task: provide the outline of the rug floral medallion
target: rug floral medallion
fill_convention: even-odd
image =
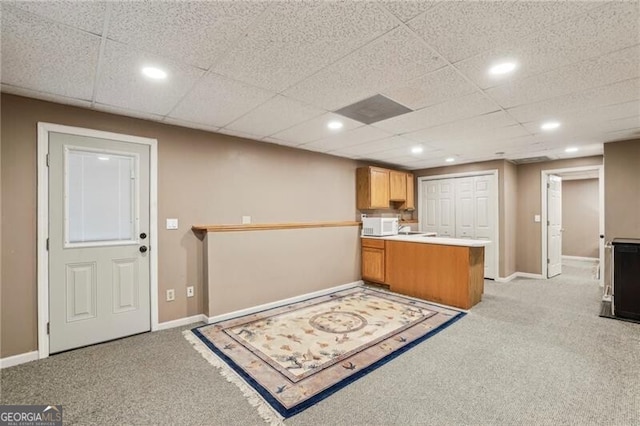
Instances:
[[[310,406],[414,346],[462,317],[465,313],[393,293],[361,286],[273,309],[193,329],[192,333],[251,386],[283,417],[289,417]]]

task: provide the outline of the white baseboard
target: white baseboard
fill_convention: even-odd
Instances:
[[[521,278],[540,279],[545,279],[542,274],[537,274],[522,272],[516,272],[516,276]]]
[[[165,322],[159,323],[157,327],[153,331],[158,331],[187,325],[195,323],[202,322],[207,323],[207,316],[203,314],[199,314],[193,316]]]
[[[356,287],[363,284],[362,280],[337,286],[322,290],[297,296],[290,298],[268,303],[215,316],[209,317],[207,321],[209,324],[251,314],[269,309],[280,307],[285,305],[302,301],[316,297],[318,297],[338,291],[344,290]]]
[[[600,258],[574,256],[563,255],[562,258],[564,260],[576,260],[594,262],[598,262]]]
[[[0,359],[0,369],[6,368],[25,363],[37,360],[39,359],[39,355],[38,351],[29,352],[8,357]]]
[[[509,282],[516,278],[540,279],[544,279],[544,278],[541,274],[537,274],[522,272],[516,272],[504,278],[497,278],[493,281],[503,283]]]
[[[518,273],[516,272],[504,278],[500,277],[498,277],[493,280],[496,282],[505,283],[510,281],[518,277]]]

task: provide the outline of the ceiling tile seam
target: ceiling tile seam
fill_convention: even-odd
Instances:
[[[280,94],[284,94],[284,92],[309,79],[341,61],[347,57],[360,50],[377,41],[398,28],[398,26],[396,25],[383,33],[373,38],[359,46],[354,48],[349,52],[345,54],[340,57],[299,80],[298,80],[281,90],[276,93]],[[300,100],[291,96],[289,96],[293,99]]]
[[[39,20],[44,21],[49,23],[53,23],[60,26],[90,35],[96,37],[102,37],[102,35],[62,22],[56,20],[33,12],[23,9],[19,7],[8,4],[3,4],[2,7],[10,10],[14,9],[14,13],[17,9],[21,13],[33,16]]]
[[[235,46],[237,42],[246,36],[246,35],[251,29],[270,9],[274,7],[273,5],[269,5],[244,29],[238,33],[241,33],[233,40],[235,41],[229,43],[229,48],[217,58],[217,60],[206,69],[202,76],[196,80],[193,84],[169,111],[165,116],[165,118],[170,118],[171,114],[176,110],[201,82],[205,80],[209,75],[214,74],[222,77],[226,79],[232,80],[248,86],[260,89],[269,92],[273,91],[241,81],[230,78],[214,72],[213,71],[214,66],[228,56],[233,49],[231,46]]]
[[[107,35],[110,22],[111,14],[111,4],[107,2],[106,4],[105,15],[103,21],[103,26],[101,39],[99,49],[97,62],[93,82],[93,87],[91,99],[91,105],[92,109],[95,106],[99,80],[100,76],[103,66],[104,56],[106,47]]]
[[[455,65],[423,38],[405,23],[401,21],[385,8],[382,9],[396,20],[402,26],[412,34],[414,38],[421,42],[425,46],[437,55],[459,75],[464,79],[478,91],[483,94],[484,97],[490,101],[517,123],[521,125],[526,132],[531,133],[504,108],[494,99],[487,94],[482,88],[458,69]]]
[[[610,86],[619,84],[631,81],[638,80],[638,85],[640,88],[640,77],[633,77],[626,79],[612,82],[598,86],[594,86],[581,90],[579,90],[565,94],[539,100],[534,102],[518,104],[507,108],[507,111],[512,109],[519,108],[526,106],[531,106],[535,105],[539,103],[546,102],[558,99],[569,96],[585,93]],[[601,106],[609,106],[629,102],[628,100],[623,102],[618,102],[611,104],[606,104]],[[583,108],[574,108],[566,111],[577,111]]]

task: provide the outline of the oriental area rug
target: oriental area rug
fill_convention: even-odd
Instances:
[[[185,336],[210,363],[216,366],[227,379],[237,385],[266,421],[275,424],[313,405],[437,333],[464,316],[463,312],[431,304],[427,302],[374,288],[360,286],[249,315],[195,328],[184,332]]]

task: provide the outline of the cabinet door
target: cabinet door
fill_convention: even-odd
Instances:
[[[406,173],[394,171],[390,171],[390,200],[395,201],[405,201],[407,193],[407,184]]]
[[[411,172],[406,175],[406,201],[404,205],[404,209],[409,210],[415,210],[414,182],[414,176]]]
[[[383,283],[385,278],[385,274],[384,249],[380,249],[367,247],[362,247],[362,278],[366,280]]]
[[[370,168],[370,178],[371,204],[370,208],[389,208],[389,170],[376,168]]]

